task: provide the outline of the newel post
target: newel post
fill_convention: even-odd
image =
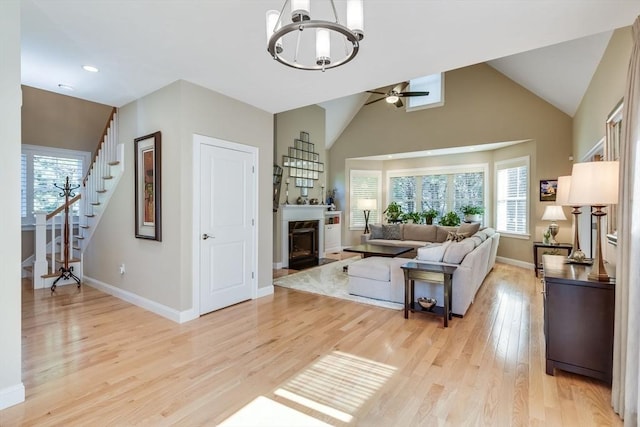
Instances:
[[[48,264],[46,256],[46,237],[47,233],[46,226],[46,220],[47,212],[37,212],[35,215],[36,222],[35,227],[35,258],[33,270],[33,281],[34,289],[45,288],[44,278],[42,276],[48,273]]]

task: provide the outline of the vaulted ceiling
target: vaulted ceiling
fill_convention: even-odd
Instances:
[[[358,58],[345,66],[322,73],[289,69],[272,60],[266,52],[265,13],[267,9],[281,9],[280,0],[221,0],[211,1],[177,0],[158,1],[144,0],[22,0],[22,81],[26,85],[115,106],[121,106],[179,79],[187,80],[269,112],[275,113],[359,93],[419,76],[453,69],[485,61],[571,115],[585,90],[561,84],[560,74],[566,74],[575,82],[587,79],[580,71],[593,70],[608,39],[611,30],[630,25],[640,12],[640,1],[554,0],[453,1],[365,0],[365,35]],[[100,67],[100,73],[88,73],[80,68],[84,63]],[[562,64],[567,52],[572,55],[574,68]],[[551,47],[552,56],[544,56],[545,48],[569,41],[564,47]],[[75,89],[72,93],[59,88],[59,84],[72,85]],[[338,11],[344,10],[344,1],[337,0]]]

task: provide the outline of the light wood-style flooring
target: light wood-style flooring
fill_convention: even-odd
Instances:
[[[247,425],[284,425],[286,420],[302,426],[321,421],[331,425],[394,426],[427,425],[476,426],[595,426],[622,425],[610,407],[610,387],[597,381],[556,370],[556,377],[544,374],[544,344],[541,287],[531,271],[498,263],[480,290],[466,317],[453,319],[445,330],[440,318],[413,314],[405,321],[402,312],[276,287],[274,295],[236,305],[180,325],[86,286],[79,291],[73,286],[60,287],[54,296],[47,290],[33,290],[28,280],[23,283],[23,379],[27,395],[25,403],[0,411],[0,426],[25,426],[216,425],[233,416],[229,421]]]

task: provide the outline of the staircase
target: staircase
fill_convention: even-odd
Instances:
[[[118,127],[117,111],[114,107],[108,120],[102,137],[94,154],[93,161],[80,187],[75,193],[75,197],[69,200],[69,208],[78,203],[79,215],[77,219],[70,216],[69,233],[68,240],[71,246],[69,250],[69,266],[75,275],[82,281],[83,273],[83,254],[94,232],[123,173],[124,145],[118,143],[117,131]],[[22,264],[28,270],[28,265],[32,264],[32,276],[35,289],[50,287],[53,291],[55,287],[76,283],[72,277],[67,278],[63,277],[53,284],[61,276],[60,269],[65,263],[65,252],[63,246],[64,215],[65,203],[50,213],[36,213],[35,255]]]

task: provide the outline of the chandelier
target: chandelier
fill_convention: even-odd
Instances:
[[[287,66],[302,70],[323,71],[348,63],[356,56],[359,50],[359,42],[364,38],[363,5],[363,0],[347,0],[346,15],[346,25],[341,24],[333,0],[318,1],[318,10],[325,13],[329,16],[333,15],[333,19],[327,20],[311,19],[310,0],[285,0],[281,10],[269,10],[266,14],[266,26],[268,43],[267,50],[274,59]],[[283,17],[288,4],[290,7],[290,20]],[[322,5],[326,10],[322,11]]]

